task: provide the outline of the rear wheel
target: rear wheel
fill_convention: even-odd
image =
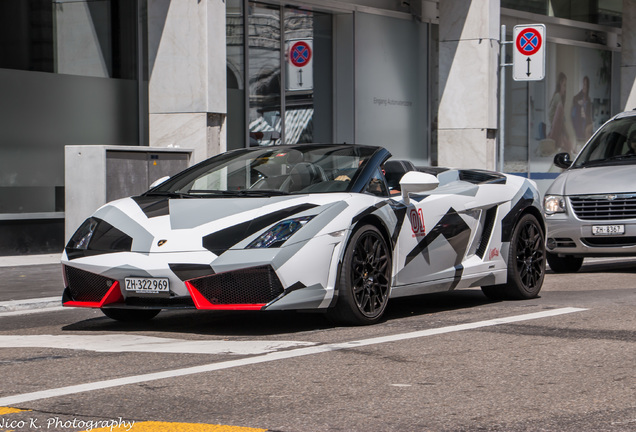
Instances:
[[[482,290],[487,297],[494,300],[511,299],[528,299],[536,297],[541,289],[545,273],[545,255],[544,234],[536,217],[531,214],[524,214],[516,225],[511,238],[508,260],[507,283],[500,285],[482,287]]]
[[[391,258],[390,251],[384,238],[378,229],[371,225],[365,225],[358,229],[353,235],[346,250],[338,282],[338,297],[336,305],[329,313],[331,318],[340,323],[359,325],[364,325],[376,323],[381,319],[387,305],[390,288],[391,274]]]
[[[135,322],[146,321],[151,319],[155,317],[162,309],[125,309],[105,308],[100,310],[108,317],[115,320],[129,322]]]
[[[578,271],[581,267],[584,259],[582,257],[566,256],[560,256],[556,254],[547,253],[547,262],[552,270],[557,273],[573,273]]]

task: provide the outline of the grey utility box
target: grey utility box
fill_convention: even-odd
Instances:
[[[79,225],[97,209],[107,202],[121,198],[140,194],[148,190],[150,185],[158,179],[175,174],[190,166],[193,149],[148,147],[118,146],[85,145],[83,146],[65,146],[65,241],[68,241]]]

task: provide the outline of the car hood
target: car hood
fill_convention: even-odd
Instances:
[[[583,195],[617,193],[630,193],[636,191],[636,166],[631,165],[620,165],[574,169],[567,170],[560,175],[549,188],[546,194],[569,195]]]
[[[229,249],[243,248],[268,227],[282,220],[304,216],[314,216],[311,232],[315,235],[317,225],[319,230],[335,219],[348,206],[346,202],[351,194],[339,193],[333,194],[301,195],[266,197],[215,198],[172,199],[164,197],[146,196],[127,198],[107,204],[95,212],[94,217],[106,222],[132,238],[132,251],[145,253],[158,252],[174,252],[208,250],[218,255]],[[301,240],[304,236],[294,235],[295,242]]]

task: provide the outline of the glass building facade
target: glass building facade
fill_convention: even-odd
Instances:
[[[412,159],[419,165],[438,165],[438,108],[445,83],[440,74],[440,38],[439,3],[420,11],[411,3],[376,0],[277,2],[271,1],[225,0],[225,38],[207,39],[207,51],[223,48],[226,58],[226,112],[203,113],[222,125],[224,149],[308,142],[351,142],[389,146],[395,157]],[[164,74],[170,64],[154,60],[165,27],[172,36],[180,34],[178,26],[192,26],[192,21],[174,21],[170,13],[175,7],[203,7],[206,1],[190,5],[178,0],[0,0],[0,246],[0,255],[59,252],[64,245],[65,173],[64,146],[70,145],[157,146],[149,126],[149,117],[160,130],[170,98],[161,99],[160,108],[149,114],[149,81],[153,73]],[[515,23],[544,22],[547,29],[546,78],[538,82],[515,82],[506,68],[504,170],[548,184],[558,173],[551,160],[557,151],[577,152],[587,137],[620,108],[622,0],[500,0],[500,15],[510,40]],[[174,113],[188,113],[188,106],[175,109]],[[160,131],[171,139],[173,130]]]
[[[80,144],[138,145],[143,134],[143,105],[140,86],[139,23],[143,8],[137,1],[116,0],[83,1],[45,0],[3,0],[0,4],[0,153],[0,252],[28,253],[60,250],[63,241],[64,195],[64,145]]]

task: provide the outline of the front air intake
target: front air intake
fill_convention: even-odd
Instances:
[[[68,291],[74,301],[81,302],[100,302],[107,294],[115,282],[115,280],[99,275],[67,266],[64,267]]]
[[[241,305],[262,306],[277,298],[284,292],[282,285],[275,272],[271,266],[260,266],[216,274],[187,281],[188,285],[195,289],[209,304],[197,304],[197,308],[208,308],[213,309],[217,305]]]

